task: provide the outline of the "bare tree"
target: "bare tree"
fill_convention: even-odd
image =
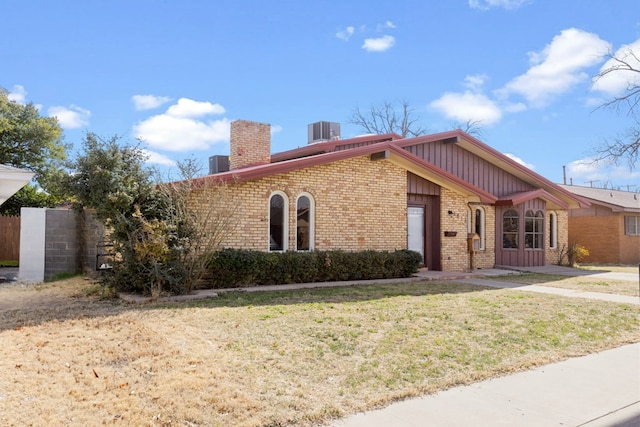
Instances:
[[[353,111],[350,123],[360,126],[366,132],[372,134],[376,134],[397,133],[403,137],[412,136],[419,136],[427,133],[427,129],[423,127],[419,124],[420,118],[416,115],[414,110],[406,100],[402,100],[398,110],[391,102],[385,101],[381,106],[371,106],[368,111],[363,111],[357,106]]]
[[[636,64],[640,64],[640,58],[631,48],[616,56],[612,53],[606,56],[611,60],[612,65],[598,73],[594,79],[594,84],[610,75],[624,72],[628,73],[630,77],[627,82],[627,86],[624,92],[603,104],[598,108],[614,108],[618,111],[624,110],[632,122],[631,126],[614,138],[608,139],[595,148],[595,162],[602,161],[618,164],[623,161],[627,162],[631,170],[636,168],[639,155],[640,143],[640,112],[638,108],[640,101],[640,77],[640,67]]]
[[[482,121],[469,119],[465,123],[457,122],[453,123],[452,128],[455,129],[459,129],[470,135],[481,138],[483,133],[482,130]]]

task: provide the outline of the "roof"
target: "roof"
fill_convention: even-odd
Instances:
[[[571,185],[561,185],[561,187],[574,194],[586,199],[592,203],[602,205],[612,209],[615,212],[629,212],[640,213],[640,193],[599,188],[577,186]]]
[[[334,140],[306,145],[302,147],[271,155],[271,163],[267,164],[249,166],[210,176],[201,179],[217,179],[227,182],[242,182],[355,157],[377,153],[377,158],[384,158],[401,165],[407,170],[439,185],[470,197],[474,201],[493,204],[497,201],[497,197],[418,157],[404,149],[409,146],[433,142],[455,143],[470,152],[526,182],[540,191],[527,192],[523,200],[533,197],[541,197],[552,205],[563,209],[589,206],[589,202],[575,195],[478,140],[460,129],[411,138],[404,138],[394,133],[379,135],[370,135],[342,140]],[[519,200],[524,196],[518,196],[514,200]]]
[[[27,170],[21,169],[6,165],[0,163],[0,205],[1,205],[18,191],[32,179],[35,173]]]

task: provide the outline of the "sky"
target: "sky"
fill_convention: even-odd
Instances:
[[[619,54],[631,49],[640,54],[640,2],[636,0],[355,0],[348,1],[150,0],[92,0],[72,1],[0,0],[3,35],[0,39],[0,86],[8,91],[13,101],[37,105],[42,115],[57,117],[75,157],[88,131],[107,139],[117,134],[125,144],[142,143],[151,164],[157,166],[165,176],[176,176],[176,162],[196,158],[208,172],[208,156],[229,153],[229,123],[241,119],[272,124],[272,153],[307,145],[307,125],[319,121],[340,122],[342,140],[363,134],[363,130],[350,122],[354,109],[366,110],[384,103],[408,103],[429,133],[447,131],[470,121],[479,122],[479,139],[554,182],[640,191],[640,167],[632,171],[627,165],[593,165],[593,147],[621,134],[633,124],[625,110],[597,108],[623,91],[631,76],[620,71],[594,83],[594,76],[609,66],[606,54]]]

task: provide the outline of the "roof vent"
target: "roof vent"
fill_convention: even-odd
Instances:
[[[327,141],[340,139],[340,123],[321,121],[308,125],[308,144],[310,144]]]

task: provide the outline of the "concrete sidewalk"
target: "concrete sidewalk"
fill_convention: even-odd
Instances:
[[[396,403],[382,409],[358,414],[335,422],[332,427],[383,427],[466,426],[482,427],[519,426],[534,426],[635,427],[640,426],[640,342],[582,357],[574,358],[512,375],[455,388],[432,395]]]

